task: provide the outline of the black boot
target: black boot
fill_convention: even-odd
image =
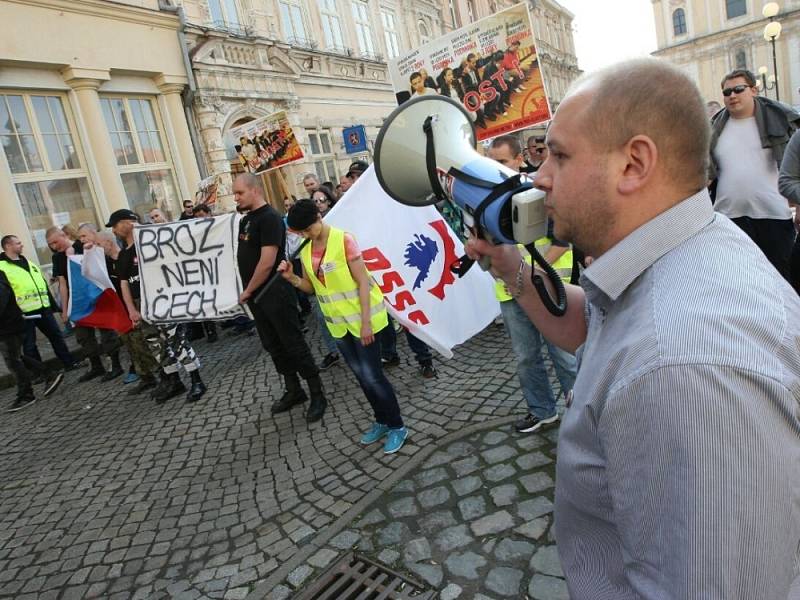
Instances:
[[[117,350],[110,353],[112,367],[110,371],[103,375],[102,380],[105,382],[110,381],[122,375],[124,372],[120,362],[119,351]]]
[[[324,393],[319,375],[316,375],[306,380],[308,384],[311,398],[311,402],[306,413],[306,420],[310,423],[320,420],[323,416],[327,405],[327,400]]]
[[[156,403],[161,403],[165,402],[171,398],[186,391],[186,387],[181,381],[178,373],[174,372],[164,376],[161,383],[153,393],[152,398]]]
[[[87,382],[97,377],[104,376],[106,372],[99,357],[95,356],[90,358],[90,369],[85,373],[79,377],[78,382]]]
[[[187,397],[187,402],[194,402],[203,396],[207,389],[200,376],[199,371],[195,370],[190,373],[191,383],[191,387]]]
[[[271,413],[275,414],[287,411],[293,407],[304,402],[308,399],[306,394],[301,385],[297,373],[284,376],[286,390],[282,397],[272,406]]]

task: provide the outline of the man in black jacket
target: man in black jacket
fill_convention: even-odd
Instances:
[[[755,76],[747,69],[738,69],[726,75],[721,84],[725,108],[716,114],[712,121],[709,180],[713,180],[716,185],[714,209],[732,219],[756,244],[780,274],[789,280],[789,261],[795,234],[789,202],[778,190],[779,171],[787,144],[800,123],[800,115],[789,106],[758,95]]]
[[[14,374],[17,382],[17,398],[7,412],[13,412],[23,409],[36,401],[32,386],[31,370],[36,375],[45,377],[46,370],[43,364],[30,358],[23,356],[22,351],[23,341],[26,328],[25,321],[23,314],[16,301],[15,294],[4,272],[0,271],[0,353],[3,357],[9,370]],[[55,391],[63,379],[64,373],[60,371],[53,377],[46,380],[44,396],[48,396]]]

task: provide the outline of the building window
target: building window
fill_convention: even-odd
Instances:
[[[335,0],[318,0],[318,4],[320,12],[327,49],[339,52],[344,52],[345,46],[343,39],[341,23]]]
[[[400,52],[399,37],[397,30],[395,16],[393,12],[387,9],[381,9],[381,17],[386,47],[387,57],[392,58],[399,56]]]
[[[359,0],[352,0],[352,10],[358,43],[361,54],[366,57],[371,58],[375,58],[374,45],[372,35],[368,4]]]
[[[747,64],[746,51],[743,49],[738,49],[735,54],[735,69],[748,69]]]
[[[61,95],[6,93],[0,92],[0,140],[11,172],[11,176],[32,238],[39,264],[49,264],[52,254],[46,244],[45,231],[51,226],[86,222],[97,223],[93,197],[84,163],[77,145],[74,126],[65,107],[66,100]]]
[[[687,30],[686,25],[685,12],[683,8],[677,8],[673,13],[673,27],[675,36],[686,34]]]
[[[420,37],[420,44],[427,44],[430,40],[430,33],[428,28],[424,21],[420,20],[418,23],[418,30]]]
[[[141,215],[156,206],[169,213],[177,214],[179,204],[172,176],[172,168],[162,142],[163,136],[157,120],[152,100],[145,98],[102,97],[101,106],[112,143],[122,182],[130,208]]]
[[[219,28],[228,28],[239,29],[240,25],[239,13],[236,4],[236,0],[208,0],[208,6],[213,26]]]
[[[310,154],[310,162],[314,172],[318,175],[320,182],[331,181],[336,186],[338,179],[336,168],[335,156],[332,150],[329,131],[313,131],[308,134]]]
[[[470,23],[474,22],[476,13],[475,5],[474,0],[467,0],[467,7],[468,19]]]
[[[448,6],[452,24],[454,28],[460,27],[460,22],[458,21],[455,6],[455,0],[448,0]]]
[[[307,38],[306,29],[304,23],[303,13],[302,8],[299,3],[287,0],[281,0],[279,3],[282,23],[286,40],[291,44],[307,47],[312,47],[311,40]]]
[[[727,18],[730,19],[741,16],[745,15],[747,11],[746,0],[726,0],[726,6]]]

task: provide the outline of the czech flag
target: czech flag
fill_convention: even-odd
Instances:
[[[70,320],[76,324],[82,326],[114,330],[121,334],[127,333],[133,329],[133,325],[121,300],[115,290],[108,274],[103,249],[94,246],[82,255],[68,255],[69,283],[69,295],[68,312]]]

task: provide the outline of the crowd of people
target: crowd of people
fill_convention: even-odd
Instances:
[[[477,52],[469,52],[456,67],[446,66],[433,77],[429,75],[427,69],[422,68],[409,74],[409,92],[398,93],[398,100],[402,102],[409,98],[435,94],[447,96],[465,106],[476,125],[481,128],[487,128],[487,120],[494,121],[503,116],[507,116],[507,110],[511,105],[511,94],[516,91],[525,91],[524,84],[527,74],[521,65],[520,41],[513,41],[505,51],[499,50],[484,56]]]
[[[517,245],[493,245],[470,234],[466,252],[473,260],[489,256],[527,410],[515,427],[525,433],[560,424],[555,500],[555,537],[571,597],[598,600],[671,597],[784,598],[800,588],[798,569],[800,481],[800,344],[797,213],[800,197],[800,116],[792,108],[759,95],[754,74],[738,68],[720,82],[724,107],[711,116],[695,84],[683,73],[662,60],[646,59],[623,62],[580,79],[558,107],[544,139],[534,135],[527,140],[527,160],[517,136],[494,138],[487,155],[514,170],[535,173],[535,185],[546,193],[549,232],[535,243],[564,282],[569,305],[563,317],[549,313],[531,276],[547,277]],[[247,172],[235,178],[233,192],[241,218],[237,261],[243,287],[239,302],[249,307],[261,342],[286,387],[270,407],[274,414],[308,403],[307,422],[322,420],[328,402],[319,372],[342,361],[350,368],[371,407],[373,421],[359,441],[366,446],[381,440],[385,454],[399,451],[409,434],[402,417],[402,404],[383,369],[396,362],[396,331],[352,235],[322,220],[337,200],[337,191],[310,174],[303,182],[309,197],[291,203],[284,217],[267,202],[259,177]],[[138,304],[139,274],[132,232],[140,216],[124,208],[111,214],[106,224],[117,238],[83,224],[75,241],[55,226],[46,232],[62,300],[69,290],[67,256],[99,244],[104,250],[135,329],[124,337],[140,381],[138,390],[151,389],[158,403],[184,392],[180,369],[190,374],[189,402],[204,394],[199,361],[181,326],[151,326],[142,320]],[[49,374],[34,351],[36,329],[48,338],[65,369],[76,368],[52,313],[57,309],[39,267],[24,258],[19,239],[9,234],[0,240],[0,351],[19,382],[15,410],[33,402],[32,380],[41,377],[45,396],[58,388],[64,373]],[[76,327],[76,335],[89,356],[90,368],[80,379],[114,379],[125,373],[111,335]],[[323,364],[317,364],[304,337],[301,315],[313,313],[328,336]],[[568,408],[559,416],[541,356],[547,349]],[[423,377],[435,376],[429,348],[405,331]],[[346,192],[369,166],[357,160],[340,183]],[[156,223],[165,216],[155,209],[148,217]],[[112,367],[107,372],[100,357],[106,354]],[[579,248],[584,268],[575,270]]]

